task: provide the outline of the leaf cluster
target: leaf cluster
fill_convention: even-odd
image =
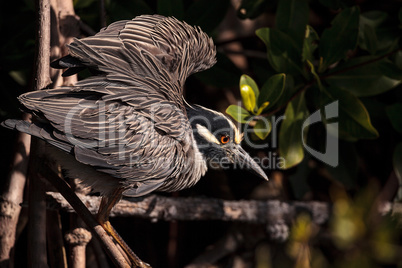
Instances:
[[[244,75],[240,78],[240,89],[243,107],[232,105],[227,108],[227,113],[237,121],[253,126],[255,136],[264,141],[273,129],[269,123],[272,116],[284,115],[285,119],[280,125],[279,134],[279,155],[285,159],[285,168],[291,168],[301,163],[305,157],[306,142],[312,137],[318,137],[316,133],[309,133],[310,125],[305,123],[313,111],[321,111],[321,125],[327,128],[327,132],[343,142],[355,142],[366,139],[377,139],[381,132],[373,125],[372,116],[365,103],[368,99],[383,95],[401,84],[402,74],[401,63],[402,52],[399,48],[402,20],[378,10],[361,12],[360,7],[341,1],[321,1],[321,4],[338,9],[329,26],[323,30],[317,29],[308,24],[311,7],[307,0],[279,0],[276,9],[275,27],[259,28],[256,33],[266,46],[267,59],[273,74],[267,77],[260,90],[254,79]],[[382,105],[395,131],[401,132],[401,104],[395,99],[396,103]],[[338,106],[336,118],[327,116],[325,110],[328,105],[337,102]],[[249,3],[259,1],[243,1],[241,8],[256,8]],[[325,135],[312,142],[325,145]],[[254,10],[245,13],[250,19],[256,16]],[[337,123],[337,132],[330,127]]]

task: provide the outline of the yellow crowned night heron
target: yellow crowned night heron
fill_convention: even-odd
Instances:
[[[216,51],[212,40],[202,31],[178,20],[157,15],[143,15],[130,20],[118,21],[103,29],[94,36],[75,41],[69,45],[70,54],[52,63],[53,67],[66,69],[64,76],[76,73],[86,68],[90,69],[95,75],[78,82],[74,85],[27,93],[20,96],[19,100],[29,112],[35,115],[33,123],[17,120],[6,120],[3,125],[40,138],[59,149],[52,153],[63,155],[58,157],[70,176],[79,177],[84,184],[101,193],[102,199],[98,214],[99,223],[119,242],[119,238],[108,221],[109,212],[122,196],[141,196],[154,191],[177,191],[194,185],[206,171],[208,161],[235,163],[252,170],[266,180],[265,173],[240,146],[242,137],[235,125],[221,113],[200,106],[187,104],[183,98],[183,86],[188,75],[210,68],[215,62]],[[145,265],[132,256],[133,265]]]

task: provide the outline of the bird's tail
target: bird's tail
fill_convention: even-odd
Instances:
[[[53,132],[54,131],[52,127],[43,125],[39,123],[32,123],[27,121],[12,119],[8,119],[0,123],[1,126],[10,129],[19,131],[36,137],[43,140],[52,145],[66,152],[70,153],[73,147],[63,136],[56,137]]]
[[[16,130],[32,135],[30,127],[31,125],[31,123],[26,121],[14,119],[8,119],[0,123],[1,126],[9,129]]]

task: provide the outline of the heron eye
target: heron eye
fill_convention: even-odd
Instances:
[[[230,137],[226,135],[222,135],[220,139],[220,140],[222,144],[226,144],[230,141]]]

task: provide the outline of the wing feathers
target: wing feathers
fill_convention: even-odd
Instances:
[[[198,28],[194,28],[183,22],[178,21],[174,18],[168,18],[157,15],[150,16],[145,15],[137,17],[130,21],[124,21],[112,24],[94,36],[75,41],[69,45],[71,55],[77,58],[88,66],[111,73],[115,72],[127,75],[129,77],[133,75],[156,74],[145,70],[140,69],[147,68],[148,64],[153,64],[154,61],[141,62],[145,58],[139,58],[140,54],[147,54],[153,59],[157,59],[160,65],[152,67],[167,71],[173,79],[170,80],[175,84],[175,79],[179,78],[182,85],[188,75],[210,68],[216,61],[215,57],[216,51],[212,41],[207,35]],[[181,97],[183,88],[179,87],[176,95]]]
[[[208,68],[215,63],[215,48],[210,38],[200,30],[175,19],[156,16],[139,16],[131,21],[121,21],[112,24],[94,36],[74,41],[70,46],[70,55],[56,62],[56,66],[64,68],[82,68],[81,65],[98,70],[101,74],[79,81],[75,86],[32,92],[21,95],[19,99],[23,105],[41,118],[45,124],[10,121],[3,123],[8,127],[17,129],[43,139],[66,152],[71,152],[79,162],[92,166],[97,170],[121,179],[124,183],[136,187],[126,193],[132,195],[140,195],[158,188],[169,189],[166,184],[178,176],[184,176],[186,180],[174,182],[173,190],[182,188],[190,183],[190,174],[202,174],[206,169],[193,159],[201,157],[195,153],[191,127],[187,117],[182,97],[183,86],[186,78],[192,73]],[[201,172],[192,170],[197,169],[203,168]]]

